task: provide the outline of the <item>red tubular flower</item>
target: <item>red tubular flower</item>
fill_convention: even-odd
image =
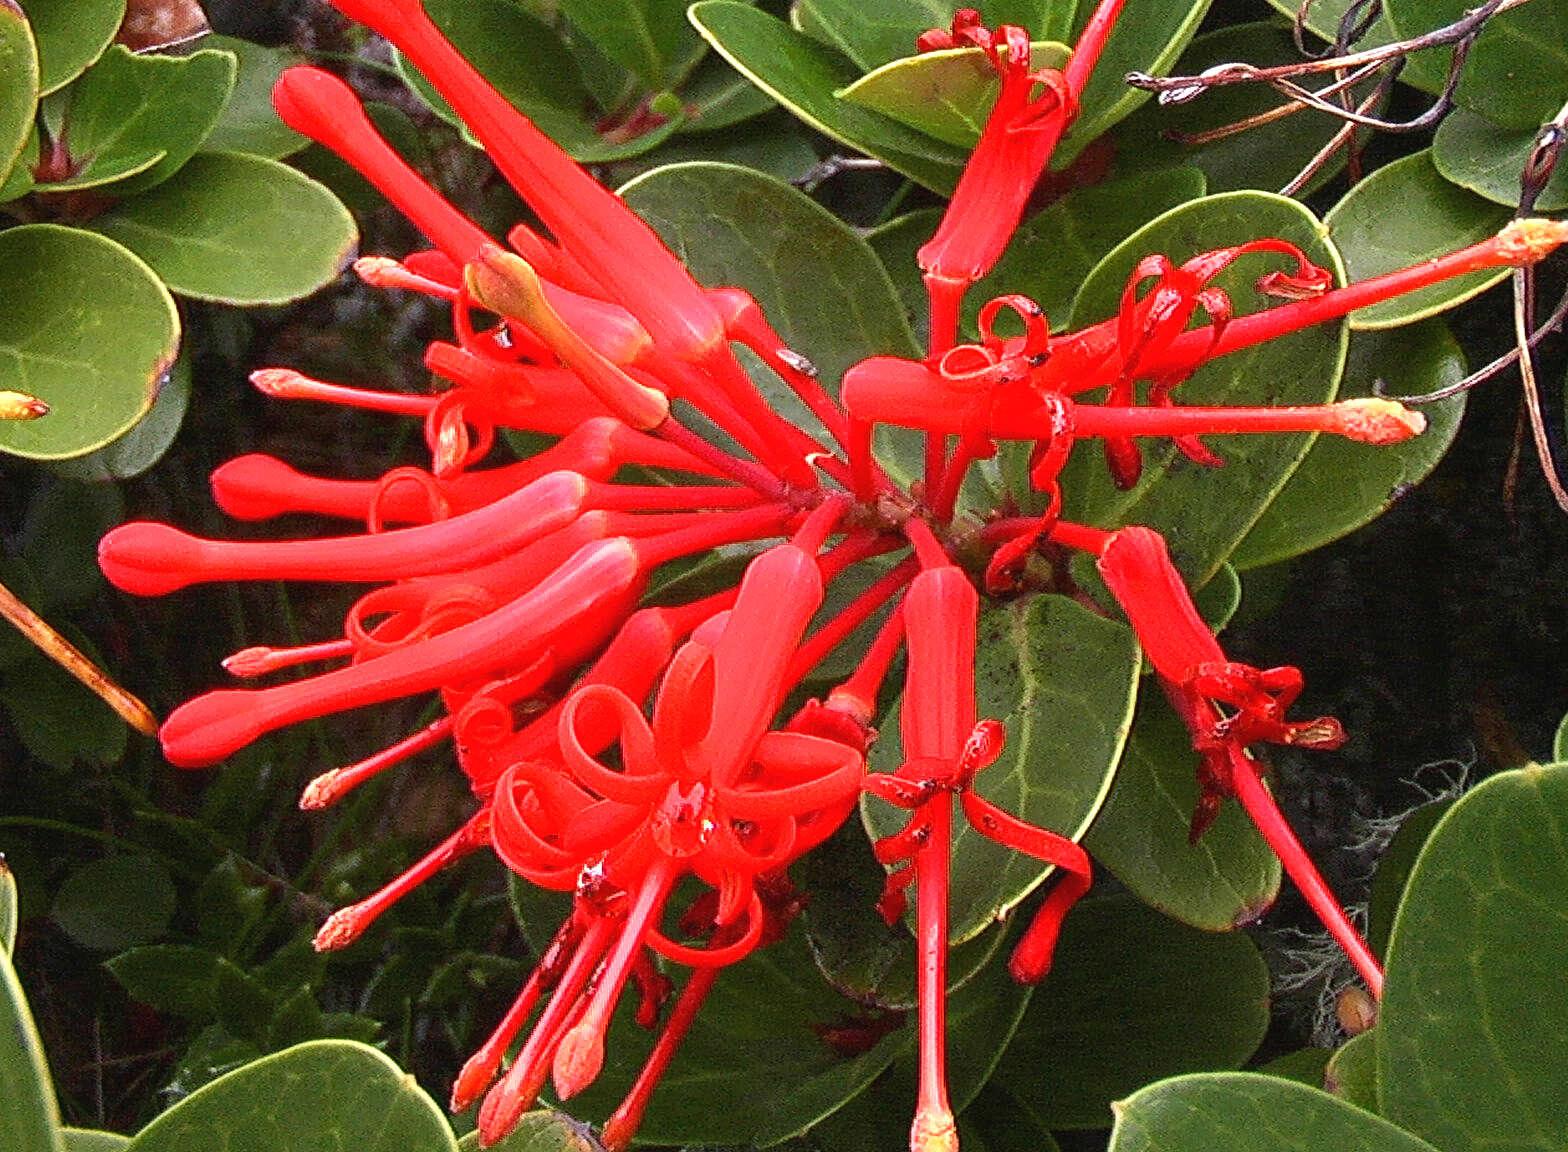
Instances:
[[[602,968],[590,989],[563,980],[514,1066],[481,1109],[480,1129],[491,1139],[538,1092],[544,1061],[552,1063],[558,1092],[570,1097],[595,1078],[603,1061],[603,1038],[611,1010],[644,947],[682,963],[710,968],[739,960],[769,934],[764,880],[825,838],[851,811],[864,767],[859,750],[805,733],[766,731],[782,699],[791,657],[823,594],[814,552],[843,509],[832,501],[808,518],[792,542],[769,550],[750,564],[731,608],[713,615],[674,656],[658,694],[651,727],[622,686],[595,678],[575,688],[558,714],[560,769],[549,761],[519,761],[505,773],[496,792],[492,833],[499,853],[517,872],[550,886],[591,884],[626,894],[615,925],[604,932]],[[677,879],[690,873],[713,888],[712,936],[706,948],[693,948],[668,939],[659,926],[663,906]],[[596,757],[611,740],[620,747],[620,768],[610,768]],[[480,1071],[465,1071],[463,1098],[472,1099]],[[494,1046],[485,1049],[485,1066],[493,1071]],[[747,674],[737,674],[736,661],[748,660]]]
[[[1176,407],[1172,389],[1207,360],[1475,268],[1531,264],[1568,238],[1568,224],[1524,219],[1464,252],[1338,290],[1294,246],[1271,237],[1198,255],[1178,266],[1155,254],[1137,264],[1114,318],[1055,337],[1038,305],[1022,296],[1000,296],[980,310],[977,343],[955,343],[964,291],[995,265],[1066,128],[1123,3],[1099,0],[1064,70],[1031,70],[1029,35],[1015,26],[988,31],[968,9],[921,47],[979,47],[1000,77],[1000,92],[939,229],[917,256],[931,300],[931,353],[921,362],[876,356],[848,369],[836,400],[742,290],[701,287],[649,227],[490,88],[438,32],[417,0],[333,0],[399,45],[465,119],[550,233],[512,227],[507,251],[421,179],[377,134],[348,86],[317,69],[287,70],[274,91],[283,119],[358,167],[425,234],[433,249],[357,263],[365,283],[448,304],[453,333],[425,350],[438,390],[418,395],[325,383],[284,368],[252,376],[264,394],[420,419],[430,461],[363,482],[304,476],[273,457],[244,456],[212,474],[216,501],[242,520],[305,512],[364,522],[364,534],[264,543],[204,541],[158,524],[128,524],[103,539],[100,564],[118,587],[158,595],[204,580],[295,579],[370,582],[335,638],[288,648],[249,647],[224,663],[237,676],[256,677],[323,661],[326,670],[272,686],[211,692],[178,708],[160,732],[170,761],[208,765],[282,725],[414,694],[437,694],[446,713],[373,755],[315,776],[301,804],[319,808],[406,759],[450,742],[475,800],[471,816],[402,875],[327,919],[316,946],[344,947],[414,885],[484,844],[525,881],[573,894],[573,910],[504,1018],[456,1079],[453,1108],[475,1104],[484,1144],[506,1135],[553,1075],[560,1096],[573,1096],[598,1075],[608,1019],[629,983],[640,993],[638,1021],[652,1028],[672,987],[658,963],[692,968],[633,1089],[603,1130],[606,1148],[622,1150],[719,970],[779,936],[801,904],[786,870],[840,827],[864,790],[910,813],[904,828],[874,845],[889,872],[879,907],[893,920],[916,883],[921,1081],[911,1140],[915,1152],[945,1152],[957,1143],[943,1072],[950,847],[955,800],[976,832],[1060,869],[1009,962],[1020,981],[1045,976],[1064,914],[1090,884],[1089,861],[1078,845],[990,805],[973,785],[1004,748],[1002,724],[975,714],[976,572],[990,593],[1008,592],[1041,542],[1093,553],[1194,741],[1201,787],[1194,838],[1229,794],[1237,797],[1375,992],[1382,975],[1279,814],[1247,746],[1262,741],[1331,748],[1344,737],[1336,721],[1287,718],[1302,681],[1294,668],[1258,669],[1230,661],[1198,615],[1160,537],[1143,528],[1108,531],[1060,520],[1062,471],[1078,440],[1100,437],[1118,483],[1137,480],[1139,437],[1169,436],[1194,460],[1218,462],[1197,436],[1310,430],[1387,444],[1421,431],[1421,417],[1381,399],[1282,409]],[[1029,478],[1046,496],[1044,513],[1021,517],[1004,504],[979,528],[955,513],[967,475],[1001,438],[1034,442]],[[638,609],[655,569],[677,558],[789,537],[752,558],[739,583],[698,600]],[[889,604],[888,617],[848,678],[780,724],[780,708],[810,670]],[[1261,250],[1295,261],[1257,286],[1291,302],[1239,318],[1211,280],[1240,255]],[[899,770],[865,776],[879,694],[902,644],[908,648]],[[746,345],[806,403],[832,439],[824,445],[772,410],[729,343]],[[897,485],[871,454],[875,422],[926,433],[925,485]],[[498,427],[561,435],[555,446],[520,464],[489,466]],[[891,564],[811,630],[834,581],[884,553]],[[729,436],[733,452],[682,421],[687,405]],[[624,464],[668,474],[641,485],[615,482]],[[678,916],[667,907],[683,882],[703,890]],[[502,1062],[530,1018],[534,1023],[507,1071]],[[1004,311],[1022,323],[1018,335],[997,330]]]
[[[1073,842],[1010,816],[973,791],[974,776],[1001,755],[1005,728],[996,720],[976,721],[974,666],[978,596],[968,576],[947,560],[927,528],[911,521],[911,537],[925,567],[911,584],[900,609],[909,662],[900,717],[904,762],[894,775],[870,775],[864,786],[880,798],[914,813],[904,829],[876,843],[876,855],[886,865],[900,865],[888,877],[880,908],[891,923],[903,913],[903,887],[916,883],[920,1059],[918,1101],[910,1138],[911,1152],[943,1152],[958,1145],[945,1082],[945,967],[948,931],[948,889],[953,797],[958,795],[967,819],[984,836],[1064,868],[1064,877],[1038,914],[1013,957],[1012,971],[1020,980],[1038,980],[1047,972],[1061,918],[1090,885],[1089,857]]]
[[[963,293],[994,266],[1019,223],[1027,202],[1059,141],[1078,113],[1077,103],[1105,41],[1120,12],[1123,0],[1102,0],[1086,25],[1065,72],[1049,69],[1030,72],[1031,41],[1025,29],[1007,24],[988,32],[973,9],[958,10],[950,33],[939,30],[921,37],[920,49],[976,47],[984,51],[1001,80],[999,94],[937,231],[916,255],[930,297],[930,353],[937,357],[953,345]]]
[[[1199,799],[1190,834],[1195,841],[1213,820],[1223,797],[1236,795],[1324,924],[1355,965],[1375,997],[1381,995],[1382,969],[1305,853],[1260,777],[1265,765],[1246,754],[1246,744],[1262,741],[1325,749],[1337,748],[1346,737],[1337,720],[1329,717],[1290,722],[1283,715],[1303,687],[1299,671],[1288,667],[1261,670],[1229,661],[1197,611],[1161,537],[1148,529],[1133,527],[1112,534],[1097,563],[1099,571],[1125,611],[1177,711],[1193,735],[1194,746],[1201,758]]]

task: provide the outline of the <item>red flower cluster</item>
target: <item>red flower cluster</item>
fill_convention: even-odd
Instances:
[[[285,72],[274,97],[286,122],[344,156],[408,215],[434,246],[398,261],[370,256],[355,266],[368,282],[450,301],[455,341],[431,344],[425,362],[443,384],[429,396],[356,391],[271,368],[253,377],[265,392],[421,417],[432,463],[363,483],[304,476],[272,457],[242,457],[213,474],[217,502],[243,520],[300,511],[366,522],[364,534],[282,543],[207,542],[155,523],[126,524],[102,541],[101,567],[119,588],[151,596],[210,580],[305,579],[375,584],[347,613],[342,638],[295,649],[250,648],[225,662],[241,678],[324,660],[331,669],[270,687],[209,692],[176,710],[160,733],[169,760],[187,768],[215,763],[271,730],[317,716],[437,692],[447,716],[368,760],[318,776],[302,803],[319,808],[414,752],[450,740],[478,803],[472,818],[402,878],[327,920],[317,947],[343,947],[403,893],[449,862],[486,844],[520,877],[573,895],[573,910],[505,1019],[460,1074],[453,1108],[479,1101],[483,1141],[508,1133],[551,1075],[564,1098],[599,1074],[606,1025],[628,981],[640,990],[642,1022],[655,1025],[670,987],[657,958],[692,969],[642,1075],[603,1133],[611,1149],[628,1144],[652,1089],[720,969],[782,934],[799,905],[787,868],[843,824],[864,790],[911,813],[906,827],[875,845],[890,872],[880,910],[892,921],[915,885],[922,1078],[911,1143],[917,1152],[957,1146],[942,1073],[949,838],[957,811],[983,835],[1058,867],[1060,875],[1012,957],[1019,980],[1044,976],[1062,917],[1090,883],[1089,859],[1071,840],[1022,822],[977,795],[972,782],[1002,748],[1002,725],[977,716],[974,665],[979,591],[1006,592],[1020,563],[1044,541],[1092,553],[1193,737],[1204,792],[1192,828],[1199,836],[1223,796],[1238,796],[1376,993],[1381,972],[1281,819],[1246,748],[1260,740],[1332,748],[1344,737],[1335,721],[1285,719],[1301,679],[1292,668],[1257,670],[1226,660],[1154,532],[1134,526],[1111,532],[1060,520],[1058,475],[1078,440],[1100,437],[1117,483],[1137,482],[1139,437],[1172,437],[1192,459],[1218,464],[1198,435],[1317,430],[1385,444],[1420,432],[1422,418],[1386,400],[1279,409],[1177,407],[1172,389],[1204,361],[1471,268],[1537,260],[1564,238],[1562,226],[1525,220],[1491,240],[1419,268],[1339,290],[1297,248],[1273,238],[1203,254],[1178,267],[1155,255],[1138,265],[1115,318],[1055,336],[1032,300],[1005,296],[981,310],[979,343],[957,342],[962,296],[997,261],[1115,23],[1120,0],[1101,1],[1065,71],[1029,71],[1029,36],[1013,26],[987,31],[968,10],[922,47],[977,46],[1002,76],[998,101],[938,233],[919,253],[932,304],[930,354],[918,361],[873,357],[848,371],[836,400],[740,290],[699,286],[651,229],[504,101],[442,37],[416,0],[334,0],[399,46],[457,109],[551,235],[518,225],[501,247],[432,190],[383,142],[344,83],[308,67]],[[1032,482],[1049,497],[1044,515],[957,525],[956,496],[971,463],[992,453],[999,438],[1033,442]],[[720,547],[780,539],[751,560],[738,587],[686,605],[639,607],[652,573],[667,562]],[[1211,279],[1241,253],[1278,252],[1294,264],[1258,287],[1294,302],[1238,319]],[[882,608],[887,620],[848,681],[779,722],[804,675]],[[906,650],[901,767],[884,775],[865,770],[878,694],[900,649]],[[927,439],[925,484],[904,491],[889,479],[870,450],[876,422],[918,429]],[[833,439],[823,444],[770,409],[731,349],[745,344],[807,404]],[[829,621],[812,630],[827,588],[858,563],[907,553]],[[560,435],[555,446],[522,463],[484,467],[498,425]],[[672,414],[684,399],[741,449],[719,448]],[[679,484],[634,487],[613,478],[632,463],[678,476]],[[957,538],[991,545],[979,573],[959,566]],[[675,915],[666,906],[688,876],[703,892]],[[537,1007],[538,1019],[503,1076],[502,1060]],[[1021,336],[997,332],[1004,308],[1023,320]]]

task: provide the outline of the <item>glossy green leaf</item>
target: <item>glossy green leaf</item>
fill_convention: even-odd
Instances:
[[[452,42],[496,89],[569,152],[597,144],[597,138],[581,113],[590,100],[575,69],[564,65],[564,51],[559,38],[551,28],[514,0],[435,0],[426,6],[427,12]],[[461,126],[461,121],[432,85],[399,54],[396,59],[400,71],[416,92],[450,123]]]
[[[1435,828],[1412,871],[1389,941],[1385,990],[1378,1027],[1378,1092],[1382,1114],[1448,1151],[1558,1149],[1568,1145],[1568,1096],[1563,1093],[1563,1069],[1568,1066],[1568,1001],[1540,990],[1552,987],[1568,962],[1568,841],[1562,815],[1568,808],[1568,764],[1514,770],[1493,776],[1461,798]]]
[[[1216,1073],[1180,1077],[1150,1085],[1118,1103],[1109,1152],[1210,1152],[1221,1147],[1227,1152],[1382,1152],[1436,1152],[1431,1146],[1380,1118],[1315,1089],[1278,1078],[1248,1073]]]
[[[62,1130],[64,1152],[123,1152],[130,1144],[130,1137],[106,1131],[67,1127]]]
[[[1067,916],[1052,972],[1036,989],[1024,1018],[997,1071],[994,1082],[1012,1092],[1053,1129],[1105,1127],[1114,1100],[1153,1079],[1190,1071],[1238,1067],[1260,1043],[1268,1022],[1268,972],[1254,944],[1242,933],[1209,934],[1172,921],[1129,898],[1084,901]]]
[[[202,46],[228,51],[236,57],[237,69],[232,94],[219,120],[199,146],[201,152],[246,152],[277,159],[293,154],[307,146],[307,138],[287,127],[278,116],[271,102],[271,90],[284,69],[304,62],[304,57],[286,49],[269,47],[233,37],[210,34],[201,39]]]
[[[21,557],[38,583],[38,598],[30,602],[42,613],[58,607],[84,605],[107,587],[96,565],[98,539],[126,518],[125,502],[116,486],[58,482],[40,485],[28,501],[20,539]]]
[[[326,188],[279,162],[241,153],[195,156],[173,180],[93,220],[92,227],[143,257],[175,292],[201,299],[240,304],[281,303],[307,295],[331,281],[351,257],[358,237],[350,214]]]
[[[714,48],[752,81],[813,128],[854,149],[863,151],[929,188],[944,194],[952,191],[965,158],[964,152],[833,95],[858,77],[846,58],[767,14],[733,0],[703,0],[691,8],[691,19]]]
[[[19,916],[18,911],[18,892],[14,873],[0,854],[0,952],[9,955],[13,952]]]
[[[806,1130],[860,1092],[891,1063],[907,1040],[899,1033],[885,1036],[866,1052],[841,1056],[819,1034],[816,1028],[841,1026],[858,1008],[826,985],[818,975],[799,929],[722,972],[653,1097],[638,1137],[649,1144],[736,1144],[769,1146]],[[632,1024],[624,1002],[607,1045],[607,1071],[591,1088],[572,1100],[573,1111],[585,1116],[606,1117],[625,1092],[651,1045],[651,1035]]]
[[[914,355],[916,349],[885,272],[869,247],[851,229],[800,192],[768,176],[730,165],[691,163],[660,168],[625,185],[620,193],[684,261],[701,284],[742,287],[753,295],[784,342],[813,361],[825,386],[836,394],[839,377],[849,366],[873,354]],[[769,396],[786,415],[799,414],[798,403],[775,383]]]
[[[131,1152],[318,1152],[326,1147],[364,1152],[456,1152],[457,1145],[439,1106],[396,1064],[377,1050],[350,1041],[326,1040],[300,1045],[257,1061],[215,1080],[154,1119],[130,1144]]]
[[[0,671],[0,703],[31,756],[57,770],[68,771],[85,764],[104,766],[116,763],[124,755],[128,739],[127,727],[106,704],[53,661],[40,654]],[[103,662],[95,647],[74,626],[64,623],[57,625],[66,639],[101,667]]]
[[[1252,1070],[1265,1074],[1291,1080],[1314,1087],[1322,1087],[1324,1083],[1324,1073],[1328,1062],[1333,1053],[1329,1048],[1307,1047],[1275,1058]]]
[[[513,1132],[487,1147],[490,1152],[597,1152],[599,1146],[586,1126],[559,1112],[544,1110],[538,1110],[523,1114]],[[478,1132],[474,1131],[463,1137],[458,1143],[459,1152],[482,1152]]]
[[[967,1108],[994,1073],[1003,1054],[1020,1025],[1033,993],[1033,986],[1019,984],[1009,973],[1006,961],[1022,932],[1012,925],[994,934],[1002,937],[997,954],[971,979],[955,990],[950,988],[946,998],[946,1070],[950,1104],[956,1113]],[[912,1015],[907,1032],[910,1047],[903,1063],[913,1077],[918,1075],[919,1052],[917,1019]]]
[[[993,1080],[986,1085],[975,1100],[959,1117],[961,1147],[970,1149],[976,1136],[982,1139],[985,1152],[1058,1152],[1057,1142],[1036,1112],[1024,1106],[1014,1093],[1000,1086]]]
[[[1125,0],[1113,32],[1080,99],[1080,114],[1053,159],[1052,168],[1061,169],[1088,143],[1111,128],[1151,97],[1149,93],[1127,86],[1123,77],[1132,70],[1162,75],[1175,62],[1191,40],[1208,9],[1210,0]],[[1074,26],[1079,30],[1097,6],[1085,0],[1078,7]],[[1076,43],[1076,33],[1069,43]]]
[[[1568,94],[1568,7],[1555,3],[1534,3],[1516,6],[1492,16],[1469,50],[1454,99],[1459,106],[1507,127],[1534,128],[1556,115]],[[1404,39],[1448,24],[1460,18],[1472,5],[1463,0],[1388,0],[1384,9],[1394,34]],[[1428,66],[1447,67],[1452,49],[1445,47],[1426,52]]]
[[[160,460],[172,444],[182,424],[189,402],[191,386],[191,371],[188,358],[182,356],[175,363],[146,416],[129,431],[107,446],[85,456],[53,463],[56,473],[74,480],[89,482],[131,479],[147,471]]]
[[[64,1152],[59,1113],[42,1047],[26,999],[8,953],[0,952],[0,1102],[0,1152]]]
[[[1196,845],[1188,844],[1188,828],[1198,793],[1197,760],[1188,731],[1153,685],[1143,696],[1111,793],[1084,842],[1096,862],[1108,869],[1142,901],[1180,921],[1209,931],[1224,931],[1254,922],[1275,902],[1280,886],[1281,866],[1238,804],[1224,804],[1216,822]]]
[[[1205,195],[1203,174],[1190,167],[1179,168],[1073,190],[1024,223],[1014,235],[997,267],[971,291],[966,314],[966,328],[974,333],[974,319],[983,301],[1004,293],[1021,292],[1038,302],[1054,320],[1053,329],[1066,328],[1078,291],[1096,265],[1119,244],[1154,217]]]
[[[39,94],[39,59],[27,16],[13,8],[0,6],[0,183],[4,182],[21,153],[31,131]]]
[[[1069,464],[1062,483],[1069,518],[1109,527],[1134,522],[1164,533],[1179,568],[1196,588],[1208,580],[1250,529],[1308,450],[1310,438],[1299,435],[1208,437],[1209,446],[1225,460],[1224,468],[1214,471],[1188,461],[1168,441],[1144,440],[1143,480],[1126,493],[1114,488],[1098,445],[1083,445]],[[1159,252],[1178,264],[1197,253],[1268,236],[1296,243],[1314,263],[1338,275],[1341,262],[1312,213],[1293,201],[1263,192],[1235,192],[1199,199],[1167,212],[1122,243],[1092,271],[1074,303],[1071,327],[1080,328],[1115,315],[1129,274],[1143,257]],[[1341,374],[1347,340],[1344,323],[1321,324],[1240,350],[1205,365],[1174,391],[1179,404],[1256,405],[1314,404],[1332,400]],[[1279,305],[1256,291],[1256,279],[1268,271],[1293,266],[1279,255],[1263,253],[1240,258],[1211,283],[1227,292],[1238,317]]]
[[[672,88],[684,75],[701,49],[701,42],[684,16],[687,0],[559,0],[559,10],[609,58],[639,77],[647,88],[656,91]]]
[[[876,861],[862,829],[848,824],[833,837],[794,866],[791,873],[812,897],[801,917],[815,963],[823,978],[845,995],[866,1007],[906,1012],[914,1009],[917,1000],[914,941],[905,921],[889,926],[876,911],[887,873]],[[967,984],[995,958],[1002,944],[1003,929],[997,927],[948,950],[947,981],[950,992]]]
[[[1280,107],[1280,97],[1264,84],[1219,86],[1190,101],[1166,106],[1149,100],[1116,129],[1117,172],[1155,172],[1195,168],[1205,175],[1210,193],[1252,188],[1279,190],[1293,180],[1342,126],[1340,120],[1301,108],[1291,115],[1201,143],[1180,138],[1210,133]],[[1169,72],[1178,75],[1196,75],[1217,64],[1241,60],[1260,68],[1300,61],[1289,31],[1270,21],[1225,27],[1197,37]],[[1343,149],[1306,184],[1306,192],[1317,187],[1345,166]]]
[[[1568,761],[1568,715],[1565,716],[1557,728],[1554,739],[1552,758],[1555,762]]]
[[[187,945],[155,944],[128,949],[111,959],[105,964],[130,997],[160,1012],[176,1015],[194,1021],[208,1021],[215,1015],[219,964],[221,959],[216,953]]]
[[[1368,903],[1366,938],[1374,953],[1380,956],[1385,954],[1394,919],[1414,865],[1437,823],[1458,798],[1451,794],[1421,805],[1405,815],[1398,828],[1379,858]]]
[[[217,122],[234,86],[236,61],[228,51],[201,50],[185,57],[135,55],[119,44],[108,51],[69,89],[64,128],[73,160],[82,167],[66,179],[43,186],[61,189],[113,185],[112,194],[123,195],[147,189],[169,178],[185,164]],[[145,159],[156,156],[156,163],[144,167]]]
[[[1453,251],[1494,234],[1510,218],[1508,210],[1444,180],[1433,165],[1429,149],[1388,164],[1357,185],[1325,218],[1330,237],[1341,252],[1351,281],[1360,281]],[[1507,276],[1507,268],[1477,271],[1359,310],[1351,315],[1351,326],[1360,329],[1391,328],[1425,318],[1466,301]]]
[[[33,167],[37,164],[39,153],[39,139],[36,126],[30,121],[20,150],[11,164],[10,170],[0,181],[0,206],[28,194],[34,186]]]
[[[1429,424],[1422,434],[1399,445],[1369,446],[1334,436],[1319,436],[1286,485],[1231,555],[1231,562],[1243,570],[1293,557],[1346,535],[1382,513],[1437,465],[1457,434],[1468,393],[1463,393],[1448,400],[1420,407]],[[1432,320],[1394,332],[1364,331],[1353,333],[1341,397],[1369,395],[1378,382],[1386,394],[1396,396],[1428,393],[1457,382],[1466,372],[1462,351],[1442,321]]]
[[[0,452],[41,459],[56,459],[92,452],[127,431],[150,407],[166,371],[174,361],[179,336],[178,317],[167,291],[146,264],[116,243],[84,231],[52,225],[30,225],[0,233],[0,295],[8,304],[0,313],[0,387],[39,396],[52,407],[49,415],[32,421],[0,423]]]
[[[1129,631],[1061,596],[1043,595],[983,611],[979,622],[975,671],[978,716],[998,719],[1007,726],[1007,744],[999,759],[976,778],[976,792],[1018,818],[1075,840],[1081,838],[1105,798],[1131,722],[1140,661]],[[960,943],[975,936],[1014,907],[1050,873],[1050,866],[982,837],[959,815],[955,815],[949,900],[950,940]],[[898,733],[901,699],[880,723],[881,737],[870,754],[871,769],[894,773],[904,758]],[[895,833],[908,822],[909,813],[868,795],[862,800],[862,817],[873,840]]]
[[[1521,175],[1535,143],[1537,129],[1532,126],[1505,128],[1465,109],[1455,109],[1440,124],[1433,140],[1432,157],[1436,169],[1444,178],[1496,203],[1516,208],[1520,199]],[[1559,164],[1535,202],[1533,211],[1537,213],[1559,212],[1568,207],[1568,166]]]
[[[776,107],[776,102],[716,55],[706,56],[680,90],[680,97],[687,107],[687,118],[680,126],[681,133],[708,133],[731,127]],[[674,156],[669,161],[698,158],[689,156]],[[777,136],[788,139],[788,132],[778,132]],[[773,141],[753,141],[758,144],[767,144]],[[714,156],[705,158],[720,160],[724,157]],[[763,167],[760,163],[748,166]]]
[[[1000,79],[984,53],[976,48],[931,51],[886,63],[837,93],[842,100],[873,110],[955,147],[972,149],[978,140],[1000,88]],[[1064,44],[1036,40],[1032,45],[1029,65],[1033,68],[1060,68],[1070,52]]]
[[[21,5],[32,27],[38,46],[41,92],[45,95],[62,87],[78,76],[106,50],[118,30],[126,9],[126,0],[24,0]]]
[[[1333,1095],[1370,1112],[1377,1112],[1376,1065],[1376,1050],[1377,1038],[1375,1027],[1352,1038],[1338,1048],[1330,1059],[1325,1070],[1325,1087]]]
[[[118,951],[150,942],[166,931],[174,911],[176,895],[167,867],[147,856],[118,854],[91,861],[72,871],[56,894],[50,915],[57,925],[81,947],[102,951]]]

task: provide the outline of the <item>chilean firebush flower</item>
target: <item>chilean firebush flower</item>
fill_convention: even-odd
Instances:
[[[102,540],[101,567],[122,590],[160,596],[202,581],[281,579],[366,584],[335,637],[295,648],[249,647],[224,662],[241,679],[322,664],[292,681],[209,692],[175,710],[160,730],[166,757],[183,768],[212,765],[280,726],[412,696],[439,700],[443,715],[385,750],[311,780],[301,804],[321,808],[415,753],[449,743],[473,794],[473,814],[408,872],[326,921],[316,947],[344,948],[415,884],[485,846],[524,881],[571,894],[572,909],[508,1012],[457,1077],[453,1109],[478,1105],[481,1142],[503,1138],[550,1080],[566,1098],[600,1075],[609,1018],[631,984],[641,1024],[662,1029],[644,1069],[602,1132],[609,1149],[630,1143],[653,1089],[722,969],[784,935],[804,900],[788,871],[844,824],[864,792],[910,813],[902,829],[874,845],[888,872],[879,910],[896,922],[914,886],[920,1076],[911,1148],[937,1152],[957,1146],[944,1069],[950,835],[959,814],[984,836],[1055,867],[1050,887],[1010,958],[1018,980],[1045,978],[1061,921],[1092,880],[1088,855],[1067,837],[1027,823],[981,796],[976,781],[1004,747],[1003,724],[978,714],[974,669],[980,596],[1013,593],[1032,553],[1046,545],[1090,554],[1191,735],[1202,793],[1190,832],[1199,837],[1225,797],[1237,796],[1376,995],[1382,972],[1278,813],[1251,748],[1265,742],[1331,749],[1344,738],[1337,721],[1290,719],[1301,674],[1232,662],[1199,616],[1160,536],[1136,524],[1109,530],[1062,519],[1062,470],[1080,441],[1098,438],[1118,484],[1139,480],[1139,439],[1168,437],[1193,461],[1222,463],[1209,438],[1306,430],[1392,444],[1422,431],[1422,417],[1385,399],[1288,408],[1180,406],[1174,389],[1205,362],[1455,274],[1539,260],[1568,236],[1568,225],[1522,219],[1491,239],[1415,268],[1339,288],[1294,245],[1268,236],[1175,263],[1155,252],[1137,264],[1113,318],[1057,335],[1033,300],[1010,294],[983,305],[977,342],[960,342],[957,321],[966,291],[997,262],[1120,14],[1120,0],[1100,0],[1064,70],[1031,70],[1028,32],[962,12],[919,47],[978,47],[1001,78],[1000,93],[941,225],[919,254],[932,316],[923,358],[871,357],[849,368],[835,397],[740,289],[699,285],[653,230],[489,87],[412,0],[333,0],[399,46],[467,122],[549,234],[519,224],[499,243],[436,193],[379,138],[348,85],[320,69],[288,69],[273,93],[282,118],[359,168],[423,233],[431,248],[356,262],[366,282],[447,302],[453,338],[431,343],[424,361],[441,384],[423,396],[350,388],[271,368],[252,380],[279,401],[332,403],[422,421],[430,462],[366,482],[307,476],[272,456],[242,456],[212,474],[216,502],[244,521],[302,512],[365,524],[364,532],[260,544],[202,540],[161,524],[128,523]],[[1033,444],[1029,474],[1043,511],[999,507],[982,523],[958,508],[964,477],[1004,439]],[[696,599],[644,602],[660,567],[719,549],[748,556],[739,583]],[[1281,261],[1256,290],[1287,301],[1239,318],[1212,278],[1241,255],[1260,251]],[[881,693],[903,652],[902,761],[892,772],[867,772]],[[731,344],[745,345],[800,397],[828,433],[821,439],[778,414],[744,370]],[[925,477],[905,489],[873,453],[875,424],[910,428],[925,437]],[[497,427],[560,437],[532,460],[490,465]],[[849,651],[854,671],[820,698],[800,702],[796,690],[827,655]],[[884,569],[821,617],[838,580],[880,557]],[[635,485],[616,478],[630,464],[672,482]],[[720,445],[682,415],[686,404],[726,435]],[[876,639],[857,650],[850,638],[865,623]],[[670,972],[690,969],[672,1002]]]

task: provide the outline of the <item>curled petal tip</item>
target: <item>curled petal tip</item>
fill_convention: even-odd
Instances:
[[[596,1028],[579,1026],[568,1032],[563,1038],[554,1058],[552,1078],[558,1095],[564,1100],[577,1094],[589,1086],[597,1077],[603,1065],[604,1055],[603,1037]]]
[[[1378,445],[1395,444],[1409,439],[1425,431],[1427,422],[1424,414],[1408,409],[1396,401],[1379,398],[1361,398],[1339,402],[1334,407],[1338,418],[1336,430],[1343,436],[1356,441]]]

